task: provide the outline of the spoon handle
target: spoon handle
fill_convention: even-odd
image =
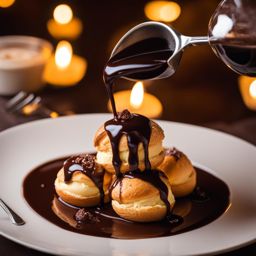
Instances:
[[[12,224],[20,226],[18,225],[24,225],[25,223],[25,221],[18,215],[8,206],[6,204],[1,198],[0,200],[0,205],[7,214],[9,218],[12,223]]]
[[[192,45],[207,44],[211,41],[210,40],[208,36],[197,36],[193,37],[190,37],[189,44]]]

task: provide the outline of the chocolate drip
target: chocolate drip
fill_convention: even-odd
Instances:
[[[129,177],[138,177],[148,182],[153,185],[159,190],[161,198],[166,205],[168,214],[170,211],[170,205],[168,201],[168,189],[155,171],[152,175],[150,171],[151,167],[148,154],[148,149],[151,132],[151,124],[149,119],[143,116],[136,114],[130,114],[127,110],[118,115],[113,94],[113,86],[116,80],[122,77],[131,78],[137,80],[154,78],[164,73],[168,66],[167,60],[173,53],[173,49],[170,49],[170,46],[166,40],[159,38],[151,38],[134,43],[136,44],[131,45],[114,55],[107,63],[105,67],[103,77],[112,107],[114,118],[105,123],[105,129],[109,137],[112,149],[113,158],[112,162],[116,172],[117,179],[112,185],[111,190],[120,182],[120,199],[121,197],[122,179],[123,177],[120,170],[122,162],[119,155],[119,144],[122,136],[125,135],[127,138],[129,153],[128,161],[129,165]],[[142,143],[145,155],[145,171],[141,175],[139,169],[138,146]]]
[[[121,176],[121,172],[120,170],[122,162],[119,155],[119,144],[122,137],[124,134],[127,138],[127,140],[129,151],[129,155],[128,159],[130,171],[134,171],[138,169],[139,166],[138,151],[139,144],[142,143],[144,150],[145,156],[144,161],[146,169],[151,169],[150,162],[148,156],[148,149],[151,133],[151,121],[147,118],[141,115],[136,114],[132,114],[127,110],[125,110],[116,118],[110,120],[105,123],[105,129],[109,137],[112,149],[113,158],[112,162],[115,169],[116,174],[117,178]]]
[[[111,119],[105,123],[105,129],[109,137],[112,149],[113,158],[112,161],[115,171],[117,179],[115,180],[110,188],[110,195],[112,194],[112,190],[116,187],[117,184],[120,184],[120,191],[119,197],[121,201],[122,189],[122,179],[126,177],[129,178],[137,178],[145,181],[151,184],[159,190],[161,200],[165,203],[167,210],[167,215],[171,214],[170,204],[168,200],[168,188],[165,183],[161,180],[160,175],[165,175],[158,171],[151,170],[151,165],[149,159],[148,153],[148,149],[151,133],[151,121],[147,118],[143,116],[136,114],[131,114],[128,110],[124,110],[124,111],[118,114],[117,118]],[[122,175],[121,170],[120,171],[122,162],[119,155],[119,147],[120,141],[124,134],[127,138],[129,153],[128,161],[129,165],[129,172]],[[144,150],[145,158],[145,169],[143,172],[139,169],[138,148],[140,143],[142,143]]]
[[[148,169],[142,172],[139,170],[134,171],[124,174],[123,178],[132,178],[130,179],[136,178],[140,179],[151,184],[156,188],[158,189],[160,196],[161,200],[163,201],[167,208],[167,215],[170,215],[171,211],[170,204],[168,200],[168,188],[161,178],[167,178],[164,173],[161,172],[157,170],[150,170]],[[122,179],[121,182],[122,184]]]
[[[104,70],[103,77],[106,87],[107,91],[112,107],[113,113],[115,118],[117,118],[117,113],[113,95],[113,86],[115,82],[118,78],[125,77],[131,78],[135,80],[151,79],[160,75],[165,72],[168,67],[167,61],[173,53],[174,49],[170,49],[170,46],[166,40],[159,38],[150,38],[138,42],[124,49],[110,58],[106,65]]]
[[[95,161],[95,155],[93,154],[81,154],[79,155],[70,157],[65,161],[63,166],[64,170],[64,178],[65,182],[69,182],[71,179],[73,174],[78,171],[89,177],[94,183],[96,185],[100,192],[100,203],[103,204],[104,202],[104,191],[103,186],[105,170],[104,169],[96,168],[98,167],[96,162]]]

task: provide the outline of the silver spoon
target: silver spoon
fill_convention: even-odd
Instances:
[[[20,225],[24,225],[25,223],[25,221],[17,214],[8,206],[6,204],[1,198],[0,201],[0,205],[7,214],[12,224],[20,226]]]
[[[160,75],[156,77],[151,78],[151,80],[164,78],[173,75],[177,69],[182,56],[183,50],[187,47],[191,45],[208,44],[209,42],[209,37],[205,36],[193,37],[185,36],[176,31],[172,28],[162,23],[158,22],[144,22],[134,27],[125,34],[119,41],[114,48],[111,54],[111,58],[113,56],[127,47],[137,42],[150,38],[161,38],[167,41],[170,47],[173,51],[172,56],[168,60],[169,68]],[[134,80],[128,77],[124,77],[130,80]],[[211,38],[211,42],[215,39]]]

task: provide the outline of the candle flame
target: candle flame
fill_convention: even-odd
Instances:
[[[143,102],[144,94],[144,90],[143,83],[141,82],[137,82],[133,87],[131,92],[130,99],[130,104],[133,108],[138,109],[140,108]]]
[[[255,99],[256,99],[256,80],[254,80],[250,85],[249,90],[250,96]]]
[[[171,1],[149,1],[145,6],[144,10],[145,14],[150,20],[166,22],[171,22],[175,20],[180,16],[181,10],[181,9],[178,3]]]
[[[55,62],[58,68],[59,67],[60,69],[64,69],[69,66],[70,63],[72,58],[72,47],[70,43],[66,41],[60,41],[57,46],[55,54]]]
[[[62,5],[58,5],[54,10],[53,15],[55,21],[61,24],[65,24],[69,23],[72,19],[73,18],[73,14],[72,10],[69,5],[64,4],[60,4]]]

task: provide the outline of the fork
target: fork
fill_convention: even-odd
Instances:
[[[9,207],[1,198],[0,201],[0,205],[7,214],[12,224],[20,226],[20,225],[24,225],[25,223],[25,221]]]
[[[21,91],[7,102],[5,108],[8,112],[21,112],[25,115],[30,115],[37,111],[38,111],[42,114],[46,115],[46,116],[54,118],[59,116],[59,113],[53,111],[46,107],[41,104],[41,97],[36,95],[32,93],[28,93],[23,91]]]

